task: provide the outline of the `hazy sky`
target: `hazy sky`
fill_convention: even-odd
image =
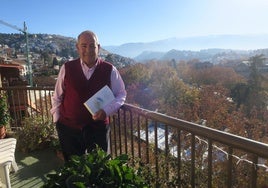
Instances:
[[[7,22],[18,27],[23,28],[23,21],[27,24],[29,33],[39,33],[58,34],[66,36],[76,37],[82,31],[88,29],[93,30],[99,37],[101,45],[118,45],[130,42],[147,42],[174,37],[202,36],[206,35],[229,34],[268,34],[268,0],[75,0],[1,0],[0,20]],[[16,33],[17,31],[0,23],[0,33]]]

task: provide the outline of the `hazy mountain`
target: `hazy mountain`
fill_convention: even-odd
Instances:
[[[165,54],[165,52],[161,52],[149,51],[145,51],[143,52],[139,55],[135,57],[135,60],[138,61],[143,61],[155,59],[161,59]]]
[[[196,51],[176,50],[171,50],[165,53],[160,59],[163,60],[173,60],[171,59],[177,60],[181,60],[188,61],[193,59],[197,59],[201,61],[208,61],[214,64],[217,64],[225,60],[237,60],[246,59],[251,56],[255,54],[258,54],[258,51],[242,50],[221,49],[207,49],[205,50]]]
[[[268,34],[264,35],[216,35],[195,37],[181,38],[171,38],[164,40],[155,41],[146,43],[128,43],[118,46],[104,46],[105,49],[109,51],[123,56],[128,57],[134,58],[139,60],[144,59],[141,57],[145,57],[145,59],[153,59],[159,55],[160,55],[160,52],[167,52],[173,49],[178,50],[194,51],[198,51],[204,49],[216,48],[220,49],[247,50],[251,49],[251,50],[264,48],[268,48]],[[148,55],[151,53],[151,56]]]

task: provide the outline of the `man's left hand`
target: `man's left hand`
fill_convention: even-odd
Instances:
[[[106,114],[104,110],[102,109],[101,109],[98,111],[92,116],[93,120],[97,121],[98,120],[105,120],[106,116]]]

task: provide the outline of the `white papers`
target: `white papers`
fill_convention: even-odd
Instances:
[[[85,107],[89,110],[89,112],[93,115],[99,110],[101,109],[108,104],[112,102],[115,98],[110,88],[106,85],[96,93],[84,103]]]

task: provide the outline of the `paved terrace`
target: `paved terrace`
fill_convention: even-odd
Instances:
[[[41,187],[44,183],[46,178],[46,174],[54,172],[57,169],[64,163],[57,157],[55,152],[51,149],[44,149],[46,150],[33,151],[35,152],[28,153],[24,153],[16,151],[15,155],[17,164],[19,168],[19,170],[15,173],[11,173],[10,177],[11,181],[11,184],[12,188],[36,188]]]

